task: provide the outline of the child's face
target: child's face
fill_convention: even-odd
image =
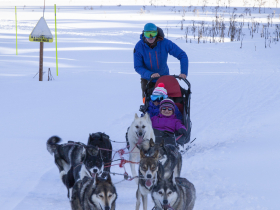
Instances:
[[[165,116],[171,116],[173,114],[173,110],[171,108],[163,107],[161,110],[161,114]]]
[[[153,101],[153,103],[156,107],[157,106],[161,103],[158,101]]]

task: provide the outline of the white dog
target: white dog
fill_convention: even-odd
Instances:
[[[142,117],[138,117],[137,113],[136,115],[135,113],[135,118],[130,127],[128,131],[128,139],[130,147],[129,148],[129,160],[133,162],[139,162],[140,160],[140,151],[141,147],[145,152],[149,149],[150,145],[149,144],[151,138],[155,141],[155,137],[154,132],[152,127],[152,123],[151,121],[148,113],[147,113]],[[136,174],[135,165],[136,164],[130,163],[132,175],[135,177],[138,173],[137,172]],[[138,184],[138,179],[135,179],[137,184]]]

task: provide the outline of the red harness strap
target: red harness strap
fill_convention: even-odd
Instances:
[[[176,137],[176,141],[182,137],[182,135],[180,135],[177,139]]]
[[[118,165],[119,165],[120,168],[123,168],[126,163],[139,164],[139,162],[135,162],[126,160],[126,159],[123,158],[121,159],[119,164],[115,164],[109,165],[104,166],[104,168],[113,166]]]

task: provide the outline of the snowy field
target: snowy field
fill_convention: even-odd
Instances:
[[[275,28],[275,24],[280,24],[280,9],[275,8],[273,1],[269,1],[274,8],[268,7],[251,9],[251,16],[245,15],[244,37],[242,47],[240,41],[231,42],[226,34],[224,42],[209,43],[210,37],[204,37],[207,43],[198,43],[190,31],[188,43],[185,38],[185,27],[191,28],[193,21],[206,21],[211,25],[215,17],[215,8],[207,6],[203,12],[201,6],[186,8],[183,30],[181,28],[183,6],[157,6],[141,5],[141,1],[134,1],[140,5],[130,6],[115,4],[109,6],[87,5],[84,0],[82,6],[65,5],[61,6],[57,3],[58,49],[59,76],[55,72],[55,43],[44,43],[44,82],[38,82],[38,75],[33,78],[39,68],[39,43],[29,42],[28,36],[42,15],[42,7],[29,5],[17,0],[14,5],[0,0],[0,156],[1,160],[0,199],[1,210],[65,210],[70,209],[66,189],[62,183],[53,158],[46,150],[46,140],[53,135],[59,135],[65,142],[69,140],[87,142],[89,133],[104,132],[116,141],[124,141],[126,132],[141,104],[140,76],[133,69],[133,49],[146,22],[153,22],[164,30],[169,39],[185,50],[189,58],[189,70],[188,79],[192,85],[191,118],[193,125],[191,139],[196,138],[194,145],[183,157],[182,177],[189,179],[195,186],[197,191],[196,210],[279,210],[280,180],[280,140],[279,136],[280,102],[280,42],[272,41],[265,47],[265,39],[261,37],[262,25],[268,22],[268,15],[271,15],[272,25],[269,29],[271,38],[266,41],[273,40]],[[126,181],[116,185],[118,194],[117,209],[131,210],[135,208],[137,187],[134,181],[130,182]],[[54,10],[52,4],[46,7],[45,18],[54,36]],[[171,74],[180,74],[180,66],[178,60],[170,56],[168,62]],[[228,21],[235,7],[220,7],[218,13],[224,16],[228,32]],[[18,55],[16,55],[14,9],[17,4],[18,32]],[[259,30],[252,39],[249,32],[252,22],[252,17],[260,23]],[[245,8],[240,4],[236,11],[238,24],[243,21],[240,15],[244,13]],[[47,82],[47,71],[50,67],[55,80]],[[113,149],[122,148],[126,145],[113,143]],[[110,170],[119,173],[124,170],[114,166]],[[120,181],[124,177],[112,176],[114,182]],[[153,202],[149,197],[148,208],[152,210]],[[130,174],[129,164],[125,167]],[[193,12],[194,8],[201,12]]]

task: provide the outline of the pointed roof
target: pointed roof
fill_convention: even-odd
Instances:
[[[29,37],[29,41],[42,42],[53,42],[53,37],[49,28],[44,18],[45,17],[41,17],[40,19],[33,30],[32,31]]]

